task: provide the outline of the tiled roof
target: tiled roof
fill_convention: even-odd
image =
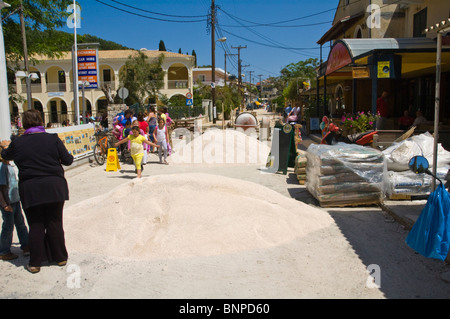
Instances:
[[[131,55],[135,54],[139,51],[133,50],[102,50],[104,51],[99,50],[98,55],[99,53],[99,59],[127,59]],[[149,58],[155,58],[162,54],[169,58],[180,58],[193,57],[190,55],[188,55],[164,51],[144,50],[140,52],[144,52]],[[72,52],[63,52],[60,58],[51,59],[44,55],[36,55],[32,57],[36,59],[42,61],[51,60],[72,60]]]

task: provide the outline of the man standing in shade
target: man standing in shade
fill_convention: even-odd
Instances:
[[[387,91],[383,91],[381,96],[376,100],[377,113],[379,116],[378,120],[376,122],[376,129],[378,130],[382,130],[386,129],[387,120],[388,112],[388,105],[387,101],[388,93]]]

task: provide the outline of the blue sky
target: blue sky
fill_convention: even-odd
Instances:
[[[224,68],[225,53],[237,54],[238,50],[231,47],[248,46],[241,50],[242,65],[248,81],[252,70],[252,83],[259,81],[259,74],[262,79],[272,76],[278,76],[281,69],[290,63],[306,60],[311,57],[320,58],[320,51],[316,41],[330,28],[339,0],[280,0],[276,1],[262,0],[216,0],[215,4],[220,7],[217,14],[218,24],[216,39],[222,36],[226,36],[225,48],[218,42],[216,48],[216,67]],[[207,27],[206,17],[211,6],[211,0],[146,0],[129,1],[125,0],[77,0],[82,7],[81,18],[81,27],[76,31],[80,34],[88,33],[136,49],[145,48],[157,51],[160,40],[164,41],[167,50],[177,52],[181,48],[182,53],[191,53],[195,49],[199,65],[211,65],[211,37]],[[229,56],[227,62],[227,71],[237,76],[237,56]],[[323,49],[323,59],[327,58],[328,48]],[[67,32],[74,32],[67,27]]]

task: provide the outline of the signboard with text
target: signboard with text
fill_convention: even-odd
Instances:
[[[370,76],[370,72],[368,67],[353,67],[352,70],[352,74],[354,79],[365,78],[369,78]]]
[[[78,51],[78,82],[84,82],[88,81],[91,85],[84,87],[87,89],[98,89],[98,53],[97,49],[83,49]]]
[[[390,61],[378,61],[378,78],[389,78],[391,77],[390,70]]]

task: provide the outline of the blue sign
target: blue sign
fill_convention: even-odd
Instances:
[[[193,104],[193,99],[186,99],[186,106],[192,106]]]
[[[83,83],[87,81],[91,85],[84,87],[87,89],[98,89],[98,53],[96,49],[85,49],[83,50],[78,50],[78,55],[77,59],[78,63],[78,77],[79,81]]]

